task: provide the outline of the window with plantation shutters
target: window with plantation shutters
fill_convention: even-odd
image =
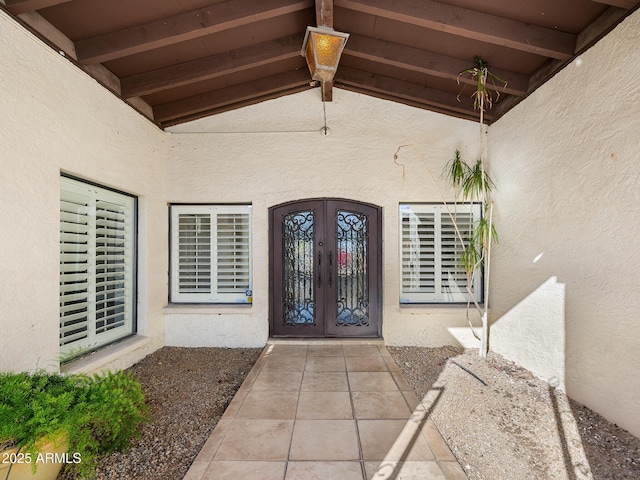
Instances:
[[[252,303],[251,283],[251,238],[250,231],[251,205],[172,205],[171,210],[171,302],[179,303]]]
[[[400,215],[401,267],[400,304],[423,303],[451,303],[466,302],[470,299],[467,287],[467,271],[461,263],[461,258],[465,247],[461,242],[456,230],[456,224],[462,237],[466,242],[481,214],[480,204],[461,204],[449,206],[451,215],[444,204],[401,204],[399,211]],[[482,287],[481,270],[473,272],[470,283],[471,292],[477,301],[481,301]]]
[[[133,330],[135,313],[135,198],[127,195],[62,176],[60,195],[60,339],[61,356],[65,357],[91,350],[131,334]]]

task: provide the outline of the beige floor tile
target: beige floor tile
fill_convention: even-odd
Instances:
[[[398,388],[391,374],[387,372],[349,372],[348,375],[351,391],[355,392],[364,391],[396,391]]]
[[[281,461],[286,460],[290,444],[293,421],[279,420],[236,419],[230,427],[213,459],[216,460],[258,460]]]
[[[467,480],[468,478],[466,474],[463,469],[457,461],[440,461],[440,465],[448,480]]]
[[[429,418],[425,423],[422,429],[422,432],[435,455],[438,460],[449,461],[456,461],[456,459],[431,419]]]
[[[387,353],[387,354],[382,353],[382,357],[386,364],[389,371],[401,371],[400,367],[396,364],[391,355]]]
[[[345,344],[343,346],[344,356],[381,356],[377,345],[353,345]]]
[[[380,463],[381,462],[377,462],[365,461],[364,464],[365,468],[366,478],[367,480],[371,480],[375,474],[377,470]]]
[[[295,424],[290,452],[289,456],[290,460],[307,460],[348,461],[359,460],[359,450],[355,424],[354,420],[297,420]]]
[[[295,419],[299,393],[296,391],[258,391],[254,390],[248,394],[238,412],[235,418],[272,419]]]
[[[213,431],[201,449],[195,460],[208,462],[212,460],[220,445],[230,428],[233,422],[233,419],[226,419],[223,417],[218,422]]]
[[[266,391],[270,390],[279,391],[299,391],[302,379],[302,372],[283,372],[276,370],[263,370],[255,381],[252,387],[252,391]]]
[[[309,345],[308,350],[308,356],[344,356],[342,345]]]
[[[285,468],[285,462],[251,461],[215,461],[211,463],[202,480],[252,480],[256,479],[265,480],[282,480]]]
[[[353,412],[351,402],[351,398],[349,392],[326,392],[304,391],[300,393],[296,418],[301,419],[353,419]]]
[[[293,356],[306,356],[308,348],[308,345],[294,345],[278,344],[274,344],[267,347],[267,353],[269,357],[278,356],[284,356],[288,357]]]
[[[346,365],[348,371],[359,372],[386,372],[387,368],[382,358],[379,356],[359,356],[345,357]]]
[[[209,465],[209,461],[200,461],[196,459],[191,465],[187,473],[182,480],[202,480],[203,476]]]
[[[345,360],[343,356],[313,356],[309,355],[306,362],[305,371],[345,371]]]
[[[360,462],[290,462],[288,465],[285,480],[363,480],[362,470]]]
[[[305,371],[303,375],[301,390],[304,391],[349,391],[346,372],[323,372]]]
[[[412,389],[411,385],[408,383],[402,372],[392,372],[392,375],[397,384],[401,391],[402,390],[407,391],[411,391]]]
[[[386,391],[382,392],[352,392],[355,414],[357,419],[408,419],[412,413],[405,401],[404,397],[400,391]]]
[[[447,480],[436,461],[413,462],[415,461],[401,462],[395,462],[383,461],[378,467],[371,480],[387,480],[391,479],[404,480]]]
[[[420,401],[416,394],[412,391],[402,391],[403,394],[408,404],[410,409],[414,410],[420,405]]]
[[[364,461],[380,460],[397,461],[429,461],[436,460],[424,437],[420,432],[405,420],[358,420],[358,428],[362,449]]]
[[[300,372],[304,370],[306,360],[306,356],[273,356],[268,358],[262,370],[277,370],[287,372],[292,372],[296,371]]]

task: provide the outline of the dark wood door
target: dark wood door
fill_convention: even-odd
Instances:
[[[381,254],[380,208],[371,205],[339,199],[317,199],[281,205],[270,210],[270,286],[271,290],[270,325],[272,336],[305,337],[380,337],[381,295]]]

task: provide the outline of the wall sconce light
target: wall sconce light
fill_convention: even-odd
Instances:
[[[332,81],[338,67],[338,64],[349,34],[336,31],[329,27],[324,26],[318,27],[314,27],[308,26],[306,32],[301,51],[301,55],[305,57],[313,80],[328,82]]]

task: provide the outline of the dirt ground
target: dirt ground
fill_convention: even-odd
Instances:
[[[477,351],[464,352],[460,349],[450,348],[389,347],[391,354],[420,398],[435,399],[431,417],[471,480],[558,479],[640,479],[640,440],[537,378],[529,372],[491,352],[486,359],[479,358]]]
[[[483,360],[475,353],[452,348],[389,347],[391,353],[417,394],[431,407],[432,418],[471,480],[640,479],[640,440],[536,378],[527,371],[493,354]],[[257,349],[182,348],[164,347],[130,368],[139,376],[149,401],[153,420],[143,428],[142,435],[128,452],[102,458],[96,478],[100,480],[178,480],[182,478],[261,352]],[[61,478],[71,480],[71,476],[63,474]]]

